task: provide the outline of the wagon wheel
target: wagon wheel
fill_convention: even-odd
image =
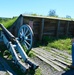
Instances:
[[[33,41],[33,32],[30,26],[28,25],[22,25],[19,30],[18,35],[19,40],[22,45],[26,47],[25,48],[29,51],[32,47]]]

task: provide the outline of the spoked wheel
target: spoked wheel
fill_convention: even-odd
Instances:
[[[33,40],[33,32],[30,26],[28,25],[22,25],[19,30],[18,35],[19,40],[21,44],[23,44],[28,51],[32,48]]]

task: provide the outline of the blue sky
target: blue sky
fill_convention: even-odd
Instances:
[[[57,15],[60,17],[66,17],[66,15],[70,15],[73,19],[74,17],[74,0],[0,0],[0,17],[8,17],[19,16],[20,14],[27,13],[36,13],[42,15],[40,14],[44,15],[48,15],[48,13],[51,9],[55,10]]]

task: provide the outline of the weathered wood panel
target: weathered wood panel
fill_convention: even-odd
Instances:
[[[34,38],[36,38],[42,40],[43,36],[51,36],[55,37],[66,36],[74,36],[74,21],[68,20],[56,19],[58,18],[55,19],[54,17],[53,19],[51,18],[38,17],[30,16],[26,16],[20,15],[22,16],[19,16],[17,20],[13,25],[11,29],[11,32],[16,36],[17,36],[18,30],[19,29],[21,25],[26,24],[30,24],[30,21],[32,21],[32,26],[30,25],[34,33]]]
[[[42,21],[40,22],[42,22],[40,26],[40,34],[39,39],[42,40],[44,29],[44,19],[42,19]]]

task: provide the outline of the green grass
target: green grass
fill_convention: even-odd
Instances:
[[[5,22],[6,22],[9,20],[13,18],[1,18],[0,16],[0,23]]]
[[[51,38],[45,37],[44,40],[45,43],[46,41],[47,45],[46,47],[45,45],[46,49],[50,50],[50,48],[55,48],[61,50],[63,50],[69,53],[70,55],[71,53],[71,45],[72,47],[71,42],[71,38],[66,37],[62,38],[57,38],[59,39],[55,38]]]
[[[28,55],[30,58],[36,57],[35,56],[33,51],[32,51],[30,51]]]
[[[8,30],[15,21],[16,21],[17,17],[13,17],[15,18],[10,18],[2,20],[0,20],[0,23],[4,25]]]
[[[5,22],[4,20],[2,23],[7,29],[11,27],[12,24],[16,21],[17,17],[15,18],[13,18]]]
[[[35,74],[33,75],[41,75],[41,70],[38,68],[35,72]]]

